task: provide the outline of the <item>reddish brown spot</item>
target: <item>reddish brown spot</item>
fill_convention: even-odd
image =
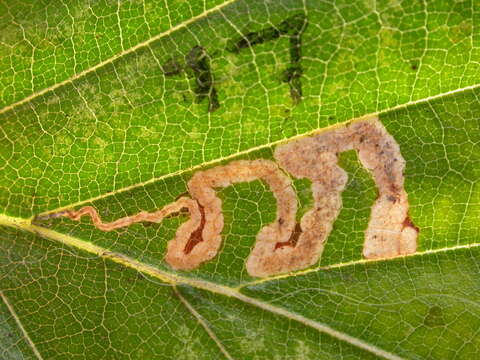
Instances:
[[[388,197],[387,195],[387,198],[389,201],[394,203],[398,201],[398,196],[389,195]]]
[[[412,222],[408,214],[407,216],[403,222],[403,228],[408,227],[410,227],[416,230],[417,233],[419,233],[420,229]]]
[[[398,196],[398,194],[400,190],[396,185],[392,183],[393,184],[390,184],[389,188],[391,192],[395,194],[395,196]]]
[[[192,232],[191,236],[186,245],[184,249],[184,254],[189,254],[197,244],[203,241],[202,233],[205,225],[205,218],[204,207],[199,204],[199,209],[201,216],[201,221],[199,226],[196,230]]]
[[[298,241],[300,234],[301,236],[302,231],[301,227],[299,223],[296,223],[295,229],[294,230],[289,240],[285,242],[277,242],[275,246],[275,250],[279,248],[281,248],[285,246],[295,247]]]

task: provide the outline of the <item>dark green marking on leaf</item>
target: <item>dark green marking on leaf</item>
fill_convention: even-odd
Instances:
[[[290,87],[290,94],[293,101],[296,104],[302,99],[302,88],[300,78],[303,72],[301,65],[301,42],[302,35],[308,24],[305,14],[297,14],[289,18],[277,25],[273,25],[256,32],[251,32],[247,33],[240,38],[228,43],[227,50],[234,53],[238,53],[242,49],[254,46],[254,45],[277,39],[281,36],[288,36],[290,41],[290,64],[284,72],[282,76],[282,81],[287,82]]]
[[[425,317],[424,322],[425,326],[431,328],[445,325],[445,321],[444,321],[442,308],[438,306],[434,306],[430,307],[426,316]]]
[[[201,102],[203,99],[208,98],[209,102],[208,112],[212,112],[219,108],[219,103],[216,90],[214,87],[214,80],[210,68],[208,56],[204,48],[197,45],[192,48],[185,58],[188,65],[193,71],[197,86],[195,90],[198,102]]]
[[[180,74],[183,69],[181,64],[176,60],[175,59],[171,59],[165,63],[162,67],[163,72],[165,76],[172,76]]]
[[[175,76],[180,74],[188,68],[192,70],[195,81],[196,86],[194,90],[197,102],[201,102],[207,97],[209,101],[208,111],[212,112],[218,109],[220,105],[218,99],[216,90],[214,86],[214,78],[209,65],[209,56],[203,47],[198,45],[193,47],[185,57],[185,62],[172,58],[162,65],[162,71],[165,76]],[[191,72],[189,76],[193,75]]]

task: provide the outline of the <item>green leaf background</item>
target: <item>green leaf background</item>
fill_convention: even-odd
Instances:
[[[480,7],[477,1],[328,1],[306,0],[254,1],[249,0],[211,1],[18,1],[0,2],[0,303],[0,358],[5,359],[364,359],[474,359],[480,357],[480,232]],[[138,224],[106,234],[94,228],[88,218],[79,223],[59,218],[38,224],[32,221],[37,214],[91,204],[108,220],[160,208],[186,191],[186,183],[195,171],[239,159],[271,158],[276,144],[369,114],[376,114],[398,143],[406,161],[405,186],[410,202],[410,217],[420,229],[417,254],[392,260],[366,261],[361,256],[364,233],[376,194],[373,178],[360,164],[355,151],[340,154],[340,164],[349,175],[340,212],[319,263],[303,271],[263,279],[251,278],[243,266],[260,228],[275,218],[274,196],[262,181],[242,183],[220,190],[225,219],[221,252],[211,261],[190,272],[174,271],[163,261],[166,245],[186,216],[168,218],[160,224]],[[258,31],[298,14],[305,14],[309,22],[302,37],[302,100],[295,105],[282,76],[290,61],[288,36],[230,53],[226,45],[246,32]],[[165,65],[183,58],[196,44],[206,48],[221,108],[208,113],[208,101],[195,101],[195,81],[187,72],[165,77]],[[308,180],[294,180],[302,215],[312,203]]]

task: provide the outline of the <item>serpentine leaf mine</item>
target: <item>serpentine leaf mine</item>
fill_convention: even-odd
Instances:
[[[276,162],[264,159],[232,161],[228,164],[196,172],[188,182],[189,197],[183,196],[159,210],[150,213],[142,211],[135,215],[125,217],[109,223],[103,223],[95,208],[86,206],[78,210],[68,210],[50,215],[50,217],[63,216],[79,221],[82,216],[90,216],[94,226],[103,231],[110,231],[139,222],[161,222],[165,217],[177,214],[183,209],[187,209],[190,218],[178,228],[175,238],[169,241],[165,260],[174,269],[191,270],[216,256],[221,245],[224,222],[221,199],[216,195],[216,189],[230,186],[235,183],[262,180],[269,186],[276,200],[276,219],[261,229],[256,237],[256,242],[246,262],[247,271],[251,276],[264,277],[306,268],[318,262],[333,224],[342,206],[341,194],[347,182],[347,174],[337,163],[339,153],[353,149],[357,151],[362,165],[371,172],[378,189],[378,197],[372,208],[369,224],[365,232],[363,254],[366,259],[380,259],[415,253],[419,229],[413,224],[408,215],[408,199],[404,187],[404,172],[405,163],[398,145],[376,117],[353,122],[312,136],[302,138],[277,146],[274,156]],[[308,178],[312,183],[311,188],[315,206],[304,214],[298,224],[295,219],[297,208],[297,198],[288,173],[296,178]]]

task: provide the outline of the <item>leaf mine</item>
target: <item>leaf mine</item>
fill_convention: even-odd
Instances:
[[[303,72],[301,64],[302,54],[302,36],[308,24],[307,18],[305,14],[297,14],[288,18],[277,25],[272,25],[255,32],[246,32],[241,38],[230,41],[227,46],[228,51],[234,53],[238,53],[243,49],[259,44],[277,39],[283,36],[288,36],[289,42],[290,63],[282,76],[282,81],[288,83],[290,88],[290,95],[294,104],[298,104],[302,97],[302,87],[300,78]]]
[[[277,211],[275,220],[261,229],[256,237],[256,242],[246,262],[246,269],[251,276],[264,277],[306,268],[318,262],[326,240],[342,206],[341,194],[347,182],[347,174],[338,164],[338,153],[350,150],[357,150],[362,165],[371,172],[378,190],[378,196],[371,210],[370,220],[365,235],[363,254],[366,259],[388,258],[415,253],[419,229],[413,223],[408,214],[408,198],[404,188],[404,175],[405,161],[396,142],[376,117],[355,121],[347,125],[277,146],[274,155],[276,162],[264,159],[234,161],[228,164],[196,172],[188,182],[188,192],[191,198],[183,196],[159,210],[151,213],[142,211],[135,215],[125,217],[109,223],[103,223],[95,208],[87,206],[75,211],[71,209],[54,215],[78,220],[83,216],[90,216],[95,227],[104,231],[109,231],[140,222],[161,222],[165,217],[175,215],[187,208],[190,218],[178,228],[175,238],[169,241],[165,260],[173,269],[192,270],[215,257],[220,250],[222,239],[221,234],[224,224],[221,199],[217,195],[216,190],[236,183],[262,180],[269,186],[276,200]],[[296,222],[297,198],[290,178],[286,173],[298,178],[310,179],[314,206],[304,214],[299,223]]]
[[[313,226],[304,233],[317,232],[316,242],[323,242],[331,229],[331,224],[338,214],[341,204],[340,194],[346,184],[347,176],[337,164],[337,153],[354,149],[358,151],[360,161],[372,174],[378,190],[378,197],[372,208],[370,219],[365,235],[363,254],[366,259],[387,258],[414,253],[416,249],[416,241],[419,230],[411,221],[408,215],[408,198],[403,186],[405,161],[396,142],[379,121],[377,116],[366,120],[355,122],[348,126],[338,128],[318,135],[297,140],[277,147],[275,157],[281,167],[297,178],[309,178],[312,182],[312,190],[315,203],[314,209],[304,215],[303,221],[305,217],[312,217]],[[305,258],[312,256],[309,262],[315,263],[319,256],[304,254]],[[322,251],[316,246],[317,253]],[[302,244],[300,237],[298,246]]]

